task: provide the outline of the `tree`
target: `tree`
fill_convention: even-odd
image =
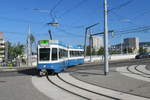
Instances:
[[[90,52],[91,54],[90,50],[90,46],[87,46],[86,53],[87,56],[90,56]]]
[[[22,44],[18,43],[15,49],[17,54],[17,56],[23,56],[24,54],[24,50],[25,46]]]
[[[31,47],[35,41],[35,36],[34,38],[33,34],[30,34],[30,39]]]
[[[98,55],[104,55],[104,48],[100,48],[98,51]]]
[[[29,38],[30,38],[31,51],[31,54],[33,49],[34,51],[33,46],[33,45],[35,42],[35,38],[33,34],[30,34]]]
[[[147,50],[143,48],[139,48],[139,53],[145,53]]]
[[[95,49],[92,49],[92,55],[96,55],[97,53]]]
[[[128,48],[128,53],[133,53],[134,49],[130,48]]]
[[[117,54],[119,53],[115,50],[110,50],[110,53],[108,54]]]
[[[22,44],[18,43],[17,45],[13,45],[9,42],[6,42],[8,43],[8,58],[10,59],[14,59],[18,57],[19,56],[23,56],[24,54],[24,47],[26,47]]]

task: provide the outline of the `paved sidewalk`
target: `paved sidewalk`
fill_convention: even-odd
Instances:
[[[150,82],[148,81],[141,80],[136,78],[137,76],[137,74],[135,73],[131,73],[132,71],[134,72],[134,70],[131,70],[131,72],[123,72],[125,71],[118,72],[116,68],[110,68],[110,72],[109,75],[105,76],[103,73],[103,70],[99,69],[92,69],[92,66],[91,69],[78,70],[70,73],[71,75],[79,80],[92,84],[103,87],[110,89],[127,93],[139,96],[145,97],[150,99]],[[150,75],[149,73],[146,74],[149,75],[149,77],[142,77],[146,80],[150,80]],[[132,77],[125,75],[124,74],[124,73],[128,74],[132,74]],[[142,74],[137,73],[140,75],[141,78],[143,74],[141,73]],[[149,68],[150,67],[145,67],[145,69]],[[145,71],[148,72],[148,71],[150,72],[149,70]],[[125,66],[123,67],[128,67],[126,66]],[[132,67],[131,69],[133,69]],[[130,69],[130,66],[129,67]]]
[[[33,67],[22,66],[12,67],[4,66],[6,67],[0,67],[0,72],[6,72],[11,71],[9,72],[14,71],[16,71],[22,69],[26,69],[37,68],[33,66]]]

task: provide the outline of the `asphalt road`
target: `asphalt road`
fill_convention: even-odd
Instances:
[[[144,97],[149,98],[150,98],[150,83],[145,81],[140,80],[130,77],[125,76],[122,74],[116,71],[116,68],[128,66],[133,66],[146,65],[146,67],[149,71],[150,67],[150,59],[135,59],[131,60],[121,61],[114,62],[110,62],[110,64],[109,75],[105,76],[104,73],[103,69],[104,65],[99,63],[93,64],[86,64],[78,66],[75,68],[73,67],[66,70],[72,73],[69,73],[74,77],[87,83],[93,84],[98,86],[110,89],[117,91],[121,91],[122,92],[127,93]]]
[[[31,80],[30,78],[34,75],[36,75],[36,73],[35,69],[18,69],[18,71],[6,72],[1,72],[0,70],[0,100],[52,100],[46,96],[38,91],[32,84]],[[150,65],[150,59],[141,59],[136,60],[132,59],[134,60],[119,61],[115,62],[110,62],[110,68],[120,67],[122,66],[133,65],[137,64],[135,65],[141,64]],[[73,72],[79,70],[88,70],[86,69],[95,70],[102,70],[103,68],[103,64],[97,63],[91,63],[93,64],[86,63],[86,64],[73,67],[68,68],[66,71],[67,72]],[[80,76],[82,78],[86,78],[91,77],[85,74],[79,75],[78,73],[78,76]],[[148,65],[147,68],[148,69],[150,69]],[[114,70],[110,70],[110,72],[112,71]],[[77,75],[77,74],[73,74],[76,75]]]
[[[27,69],[29,70],[24,70],[9,72],[0,72],[0,100],[52,100],[46,96],[38,91],[32,84],[31,80],[31,76],[36,74],[34,69]]]
[[[143,65],[141,64],[146,65],[148,66],[147,67],[147,69],[150,70],[150,66],[149,67],[148,65],[150,65],[150,60],[150,59],[132,59],[128,60],[124,60],[118,61],[113,61],[109,62],[109,68],[118,67],[126,66],[135,65]],[[66,71],[66,72],[69,71],[81,70],[88,69],[99,69],[103,70],[104,68],[104,64],[101,62],[96,62],[94,63],[86,63],[86,64],[73,67],[68,68]]]

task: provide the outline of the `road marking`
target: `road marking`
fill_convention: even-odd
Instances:
[[[67,73],[62,73],[60,74],[59,74],[61,78],[63,78],[65,81],[70,82],[73,84],[78,86],[92,91],[95,92],[109,96],[114,97],[115,97],[122,100],[122,99],[125,100],[150,100],[147,98],[142,97],[129,94],[113,90],[100,87],[90,84],[84,82],[76,79],[77,78],[74,78]],[[45,77],[38,77],[34,76],[30,79],[32,80],[32,84],[42,93],[49,97],[50,99],[57,100],[63,100],[61,99],[70,100],[80,100],[83,98],[78,97],[63,90],[62,90],[59,88],[55,86],[49,82],[48,81]],[[122,74],[127,76],[130,77],[138,79],[145,81],[150,82],[150,80],[147,78],[142,77],[142,76],[130,73],[127,69],[127,66],[123,67],[119,67],[121,68],[118,67],[116,70]],[[132,71],[133,71],[132,68],[133,67],[137,66],[136,65],[130,66]],[[140,68],[139,66],[136,68]],[[103,98],[102,100],[104,100]]]
[[[50,80],[59,86],[67,90],[80,95],[84,97],[86,97],[90,99],[91,100],[100,100],[98,99],[103,100],[112,100],[112,97],[111,99],[107,97],[102,96],[94,93],[92,93],[88,91],[75,87],[67,83],[66,83],[58,78],[57,76],[53,77],[50,76],[50,78],[49,76]],[[79,84],[81,83],[76,83]],[[63,74],[65,74],[64,72]]]
[[[137,66],[137,69],[140,71],[145,73],[146,74],[150,74],[150,71],[146,69],[146,65],[141,65]]]
[[[120,72],[121,74],[132,78],[138,79],[143,81],[150,82],[150,78],[147,78],[140,75],[134,74],[130,72],[127,70],[127,66],[124,67],[118,67],[118,68],[116,68],[116,71]],[[132,69],[129,70],[135,71],[134,70],[132,70],[133,68],[132,67],[135,67],[136,65],[129,66],[129,69],[131,67]],[[143,73],[141,73],[142,75]]]
[[[11,69],[3,68],[5,69],[0,69],[0,71],[8,72],[11,71],[17,71],[17,69],[13,69],[9,68]]]
[[[125,93],[112,90],[100,87],[90,84],[83,82],[74,78],[67,73],[62,73],[64,74],[60,74],[60,75],[65,81],[70,82],[73,84],[86,89],[90,90],[94,92],[100,93],[108,96],[115,97],[122,100],[149,100],[149,99],[138,96],[133,95]]]
[[[32,79],[32,83],[35,87],[36,88],[42,93],[48,97],[53,100],[85,100],[83,99],[78,97],[72,94],[67,93],[69,92],[64,91],[50,83],[46,78],[47,77],[42,77],[32,76],[31,81]]]
[[[143,67],[143,65],[138,65],[140,66],[134,65],[133,66],[129,66],[128,68],[131,72],[131,73],[135,74],[134,73],[144,77],[150,77],[150,75],[147,75],[137,70],[136,71],[136,67]]]

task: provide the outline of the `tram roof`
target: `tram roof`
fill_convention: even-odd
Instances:
[[[58,45],[72,49],[83,49],[83,46],[75,45],[74,46],[65,44],[65,43],[58,40],[39,40],[38,43],[40,45]]]

